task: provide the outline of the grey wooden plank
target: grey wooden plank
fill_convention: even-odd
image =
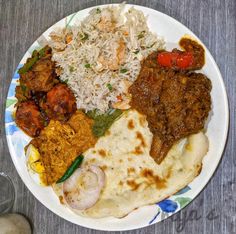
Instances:
[[[150,7],[171,15],[186,25],[199,36],[209,49],[217,62],[222,73],[227,90],[230,106],[230,128],[229,135],[223,158],[216,173],[202,193],[187,207],[172,218],[167,219],[160,223],[139,230],[124,232],[128,234],[151,233],[218,233],[227,234],[236,233],[236,152],[235,142],[236,80],[236,2],[233,0],[209,0],[205,1],[185,0],[168,0],[160,1],[137,0],[127,2]],[[22,213],[29,217],[34,226],[34,233],[84,233],[89,234],[102,232],[86,229],[70,223],[60,218],[47,209],[35,199],[25,186],[19,177],[14,167],[9,154],[4,133],[3,116],[4,112],[5,100],[8,88],[13,72],[20,60],[26,50],[39,35],[55,22],[67,15],[84,8],[99,4],[111,3],[116,1],[103,0],[99,1],[91,0],[54,0],[50,1],[42,0],[0,0],[0,97],[0,101],[1,105],[0,110],[1,121],[0,136],[0,171],[4,171],[12,177],[17,191],[17,201],[14,208],[15,211]],[[186,220],[186,217],[197,212],[198,220]],[[210,218],[211,210],[216,218],[212,220]]]

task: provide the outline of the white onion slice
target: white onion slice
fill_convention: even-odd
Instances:
[[[97,201],[99,199],[100,193],[105,183],[105,175],[103,171],[97,166],[93,165],[90,166],[85,168],[78,168],[63,184],[63,195],[66,202],[71,208],[78,210],[84,210],[89,208],[93,206]]]
[[[93,165],[92,165],[89,167],[92,172],[97,175],[98,181],[98,186],[100,190],[104,187],[105,181],[105,174],[101,168],[97,166]]]

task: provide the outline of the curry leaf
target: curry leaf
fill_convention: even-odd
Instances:
[[[92,128],[93,133],[96,137],[100,137],[104,135],[107,129],[108,130],[112,124],[122,113],[122,111],[118,109],[109,109],[106,113],[102,114],[99,114],[97,110],[95,110],[87,112],[87,114],[90,118],[94,119],[94,124]]]

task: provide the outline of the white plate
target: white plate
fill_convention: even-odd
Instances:
[[[39,201],[56,214],[69,221],[82,226],[99,230],[107,230],[112,231],[117,230],[129,230],[144,227],[164,219],[180,210],[198,195],[210,179],[218,165],[224,148],[227,137],[229,112],[228,114],[228,103],[225,88],[221,74],[213,58],[205,46],[206,56],[206,63],[202,71],[205,74],[211,79],[212,85],[212,115],[206,133],[209,139],[210,145],[208,154],[204,157],[202,170],[199,176],[187,187],[177,194],[158,204],[142,207],[134,211],[127,216],[121,219],[112,218],[112,217],[100,219],[93,219],[81,217],[73,213],[68,209],[59,203],[58,199],[50,187],[46,188],[41,187],[35,183],[29,175],[26,167],[24,151],[24,146],[29,142],[30,138],[23,133],[16,125],[12,116],[14,109],[14,103],[16,102],[14,90],[19,76],[17,70],[11,82],[8,94],[5,118],[6,134],[11,157],[18,172],[23,181],[28,188]],[[152,9],[140,6],[135,6],[135,8],[141,10],[146,15],[148,15],[148,25],[151,30],[159,35],[163,36],[168,45],[177,44],[180,38],[185,34],[190,35],[200,41],[189,29],[171,17]],[[43,39],[48,38],[49,33],[56,27],[60,26],[64,26],[69,23],[71,25],[83,19],[92,8],[88,8],[71,15],[61,20],[51,27],[31,46],[22,59],[18,68],[24,63],[34,49],[39,47]],[[133,5],[126,5],[127,9]]]

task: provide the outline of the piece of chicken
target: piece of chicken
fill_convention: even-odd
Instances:
[[[61,121],[67,121],[76,110],[76,100],[74,95],[70,89],[64,84],[58,84],[55,86],[47,93],[46,98],[46,102],[41,104],[42,110],[43,108],[49,118]]]
[[[16,119],[15,121],[18,126],[27,134],[32,137],[38,136],[40,132],[44,127],[45,123],[48,121],[44,120],[43,116],[38,108],[33,101],[27,101],[19,104],[16,111]]]
[[[51,60],[52,55],[51,52],[51,48],[47,46],[46,48],[45,46],[45,54],[33,65],[31,69],[24,73],[20,75],[20,83],[23,83],[26,87],[32,91],[38,92],[41,91],[46,92],[50,90],[55,84],[56,83],[58,83],[57,76],[55,70],[55,64],[56,63]]]

